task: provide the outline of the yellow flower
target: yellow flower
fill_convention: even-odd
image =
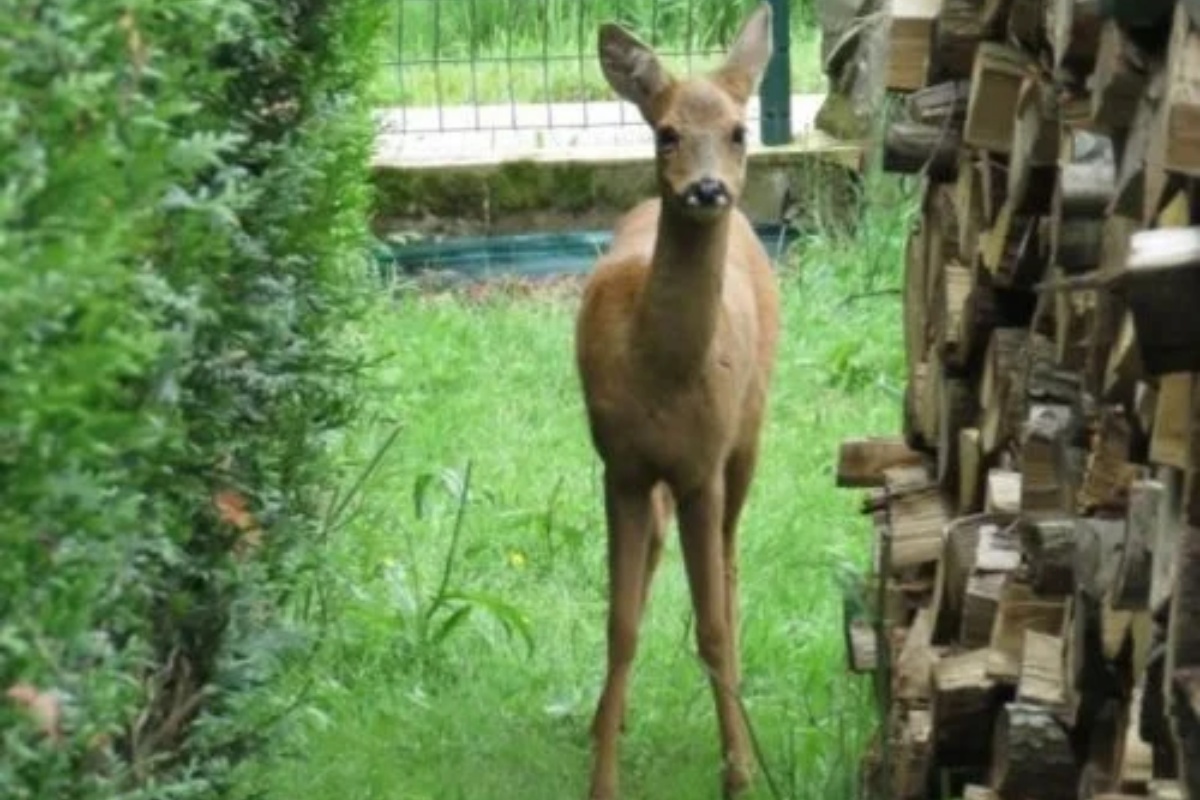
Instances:
[[[508,561],[511,566],[517,569],[522,569],[526,564],[526,557],[520,550],[513,550],[508,553]]]

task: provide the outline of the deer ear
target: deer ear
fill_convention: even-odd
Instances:
[[[770,4],[764,1],[760,3],[744,24],[728,53],[725,61],[715,74],[715,78],[743,105],[757,90],[763,74],[773,52],[772,35],[772,12]]]
[[[670,84],[672,80],[651,48],[625,29],[613,23],[605,23],[600,26],[598,40],[601,67],[607,81],[617,94],[637,106],[647,121],[652,123],[654,102]]]

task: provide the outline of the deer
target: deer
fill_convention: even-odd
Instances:
[[[638,631],[670,522],[676,520],[694,617],[696,646],[711,686],[723,755],[723,796],[732,798],[750,787],[753,772],[747,726],[736,694],[740,680],[737,534],[740,516],[755,472],[780,328],[778,288],[770,260],[739,203],[747,171],[746,109],[772,55],[771,7],[764,1],[747,17],[719,67],[707,73],[676,78],[663,66],[654,50],[620,25],[606,21],[598,29],[599,60],[608,86],[636,107],[653,132],[658,195],[637,202],[614,222],[609,248],[597,258],[585,281],[575,321],[575,356],[591,443],[601,462],[608,554],[607,672],[592,721],[591,800],[614,800],[618,792],[618,739],[625,726],[627,689],[638,641]]]

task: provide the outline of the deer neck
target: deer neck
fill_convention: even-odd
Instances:
[[[659,218],[658,229],[649,278],[641,299],[638,315],[639,351],[653,374],[662,379],[686,380],[700,371],[708,355],[718,325],[726,260],[729,243],[730,214],[715,221],[699,223],[673,212],[664,205]]]

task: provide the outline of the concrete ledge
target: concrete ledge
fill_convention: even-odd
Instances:
[[[633,109],[625,103],[593,103],[444,109],[383,109],[377,116],[379,130],[372,165],[377,197],[376,232],[402,231],[427,234],[468,235],[607,227],[619,213],[655,191],[652,133]],[[760,142],[756,125],[751,126],[747,188],[741,205],[755,222],[777,222],[786,206],[794,214],[820,211],[824,219],[845,215],[854,205],[851,193],[861,164],[862,148],[856,143],[841,142],[816,130],[812,123],[823,97],[807,95],[793,97],[793,143],[769,148]],[[473,129],[474,123],[500,123],[507,115],[523,128]],[[537,127],[535,113],[555,120],[555,128]],[[559,124],[572,120],[584,123],[588,125]],[[427,129],[438,124],[445,130]]]

